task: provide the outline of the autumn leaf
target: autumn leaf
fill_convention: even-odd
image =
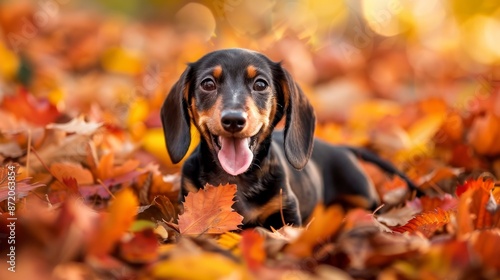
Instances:
[[[157,259],[158,255],[158,241],[154,232],[152,228],[147,228],[140,231],[135,232],[131,233],[131,237],[130,237],[125,241],[120,243],[120,256],[129,262],[134,264],[143,263],[149,263]]]
[[[241,250],[240,246],[239,246],[242,239],[241,235],[234,232],[224,232],[226,233],[221,234],[217,240],[217,243],[223,248],[227,250],[231,250],[231,251],[234,255],[239,256],[241,255]]]
[[[266,252],[264,246],[264,238],[257,232],[253,230],[246,230],[242,232],[241,248],[243,257],[250,270],[254,271],[261,267],[266,258]]]
[[[85,121],[83,116],[81,116],[71,120],[70,122],[62,124],[54,123],[48,124],[45,128],[51,129],[55,129],[67,132],[68,133],[74,133],[84,135],[90,135],[96,132],[102,125],[102,123],[88,122]]]
[[[19,118],[24,119],[31,123],[38,125],[45,125],[54,121],[59,115],[57,108],[47,100],[43,99],[37,99],[32,95],[28,93],[26,89],[20,89],[15,95],[5,96],[0,107],[0,108],[10,112],[14,115]]]
[[[14,166],[15,170],[13,171],[9,169],[8,165],[0,167],[0,202],[6,199],[10,196],[8,192],[12,193],[12,190],[9,189],[9,182],[13,182],[8,178],[15,178],[15,195],[16,199],[24,197],[31,191],[35,189],[40,187],[45,186],[45,184],[39,183],[32,183],[31,180],[33,178],[21,178],[19,171],[19,164],[13,164],[9,166]],[[16,175],[12,176],[12,172],[15,172]]]
[[[419,201],[421,206],[421,211],[430,211],[436,209],[436,208],[440,208],[446,211],[449,210],[456,209],[458,202],[456,198],[451,196],[450,194],[445,194],[444,196],[440,197],[433,197],[425,196],[420,198],[416,198],[415,201]]]
[[[290,255],[297,257],[306,257],[311,255],[315,246],[333,236],[338,230],[342,224],[344,216],[344,212],[340,206],[336,205],[325,208],[322,204],[318,204],[315,208],[311,216],[311,220],[307,230],[302,233],[299,237],[285,248],[285,252]]]
[[[417,215],[407,223],[403,226],[395,227],[391,229],[396,232],[403,232],[416,233],[418,232],[424,235],[425,237],[430,238],[433,234],[451,221],[450,211],[445,211],[440,208],[436,208],[435,210],[423,212]]]
[[[494,185],[493,181],[491,180],[476,179],[476,180],[472,179],[468,179],[470,180],[466,180],[464,184],[460,185],[457,186],[456,192],[457,196],[461,196],[464,193],[469,190],[473,190],[482,189],[487,192],[491,191],[493,189]]]
[[[236,193],[236,185],[227,184],[216,186],[206,185],[205,188],[195,193],[190,193],[185,197],[184,208],[184,213],[179,216],[179,227],[181,234],[195,235],[204,234],[218,234],[232,230],[236,230],[243,220],[243,217],[234,211],[231,207],[234,203],[233,199]]]
[[[463,236],[476,230],[496,228],[496,227],[500,227],[500,210],[499,212],[497,206],[500,201],[500,197],[497,192],[492,192],[495,183],[491,180],[476,179],[478,180],[468,180],[464,185],[457,188],[457,193],[461,193],[459,198],[457,218],[458,230],[459,236]]]
[[[64,178],[68,178],[70,177],[75,179],[78,184],[82,185],[86,185],[94,183],[94,179],[92,173],[87,169],[83,167],[79,164],[70,162],[60,162],[54,163],[49,167],[51,172],[58,180],[62,182]]]
[[[473,249],[479,256],[479,257],[486,266],[496,269],[498,271],[500,268],[500,258],[498,258],[498,253],[500,249],[500,231],[497,227],[496,229],[494,229],[476,232],[475,236],[473,238]]]
[[[207,252],[200,253],[202,254],[183,255],[156,263],[148,276],[152,279],[206,279],[228,279],[233,276],[236,279],[252,279],[246,270],[240,265],[218,254]]]
[[[117,193],[109,209],[109,213],[102,218],[98,232],[94,235],[92,240],[89,245],[88,252],[93,255],[98,256],[102,256],[106,254],[110,251],[126,230],[128,230],[135,218],[138,205],[138,201],[137,198],[131,189],[125,189]]]
[[[119,165],[115,165],[114,153],[108,153],[101,158],[98,164],[97,169],[97,177],[103,181],[121,176],[122,176],[135,170],[139,166],[139,162],[136,160],[128,160],[123,163]]]
[[[486,112],[485,114],[476,118],[470,130],[467,135],[467,139],[469,144],[475,149],[475,151],[483,155],[497,155],[500,151],[500,147],[497,143],[500,136],[500,118],[491,112]]]

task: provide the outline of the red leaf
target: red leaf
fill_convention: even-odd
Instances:
[[[36,99],[33,95],[29,94],[26,90],[22,89],[17,92],[17,95],[5,96],[1,108],[8,111],[14,115],[19,118],[24,119],[33,124],[42,126],[55,121],[59,114],[57,108],[47,100],[43,99]]]
[[[432,211],[428,211],[418,214],[405,225],[392,228],[394,231],[402,233],[407,232],[414,233],[419,232],[428,238],[432,236],[435,232],[450,222],[450,211],[445,211],[440,208],[438,208]]]
[[[120,244],[120,254],[123,258],[129,262],[134,263],[149,263],[157,259],[158,253],[158,242],[154,232],[152,228],[147,228],[139,232],[132,233],[132,238]]]
[[[254,271],[261,267],[266,258],[266,254],[264,246],[264,238],[257,232],[253,230],[245,230],[242,234],[241,246],[242,250],[242,254],[249,268]]]

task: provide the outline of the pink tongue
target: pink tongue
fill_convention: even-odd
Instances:
[[[252,153],[249,148],[249,138],[242,138],[224,137],[220,137],[221,148],[218,154],[218,158],[221,165],[226,172],[234,176],[238,175],[245,172],[249,167],[253,158]]]

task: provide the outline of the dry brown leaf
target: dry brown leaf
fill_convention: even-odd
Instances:
[[[236,193],[236,185],[227,184],[216,186],[206,185],[205,188],[195,193],[190,193],[186,196],[184,204],[184,213],[179,216],[179,227],[181,234],[195,235],[204,234],[220,234],[232,230],[236,230],[243,220],[243,217],[234,211],[231,207],[234,203],[234,197]]]
[[[421,212],[421,207],[413,207],[407,204],[405,207],[399,208],[393,208],[386,212],[382,214],[377,215],[376,220],[386,225],[391,227],[403,225],[407,224],[417,213]]]

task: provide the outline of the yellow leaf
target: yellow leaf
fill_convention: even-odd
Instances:
[[[142,142],[144,149],[148,152],[154,155],[164,163],[170,167],[174,166],[170,159],[166,149],[166,146],[162,127],[157,129],[151,129],[146,132],[143,137]],[[183,160],[178,164],[181,165],[184,161],[192,152],[195,149],[199,142],[199,135],[196,129],[193,126],[191,129],[191,143],[187,153]]]
[[[2,76],[8,79],[10,79],[14,78],[17,72],[17,70],[19,66],[19,61],[16,55],[7,48],[0,42],[0,76]]]
[[[153,267],[149,276],[152,279],[182,279],[186,280],[207,279],[251,279],[251,277],[243,266],[232,261],[220,255],[213,253],[205,253],[205,252],[198,255],[185,255],[176,257],[159,263]]]
[[[410,160],[416,158],[423,157],[432,154],[433,150],[433,146],[428,143],[432,143],[432,139],[436,134],[442,125],[446,117],[446,115],[442,113],[437,113],[428,115],[417,120],[407,131],[408,145],[405,149],[399,152],[396,157],[396,161],[405,161]]]
[[[129,110],[127,122],[129,126],[131,126],[137,122],[141,122],[145,120],[149,114],[150,110],[149,104],[148,104],[147,100],[143,99],[137,99],[132,103],[130,108]]]
[[[221,235],[217,241],[218,244],[223,248],[229,250],[231,250],[234,255],[239,256],[241,255],[241,250],[239,246],[241,239],[242,241],[242,236],[236,233],[230,232],[226,232]]]
[[[121,48],[110,48],[105,52],[103,56],[102,61],[103,68],[109,71],[123,74],[134,75],[139,73],[143,68],[143,59],[142,54],[137,52]]]

